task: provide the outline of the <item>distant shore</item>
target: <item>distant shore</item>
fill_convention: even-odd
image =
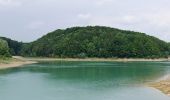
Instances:
[[[170,58],[164,58],[152,59],[138,58],[41,58],[35,57],[37,58],[31,57],[26,57],[28,58],[23,58],[30,61],[106,61],[121,62],[129,62],[133,61],[131,62],[140,61],[156,61],[154,62],[159,61],[170,61]]]
[[[134,58],[46,58],[30,57],[26,57],[16,56],[12,56],[14,57],[10,60],[5,61],[5,64],[4,62],[0,62],[0,69],[4,69],[8,68],[19,67],[23,65],[36,63],[46,61],[94,61],[98,62],[96,61],[115,62],[130,62],[145,61],[155,61],[153,62],[162,61],[170,61],[170,59],[166,58],[154,59]]]

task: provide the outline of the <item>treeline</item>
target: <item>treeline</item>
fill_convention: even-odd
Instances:
[[[20,55],[20,52],[22,48],[24,43],[13,40],[8,38],[2,37],[0,37],[0,39],[1,39],[5,40],[8,44],[9,48],[9,51],[11,55]]]
[[[21,50],[20,54],[24,56],[43,57],[81,57],[79,58],[91,57],[112,58],[112,57],[123,58],[153,58],[168,57],[170,53],[170,45],[167,43],[154,37],[147,35],[143,33],[122,30],[108,27],[103,27],[97,26],[93,27],[90,26],[86,27],[76,27],[70,28],[63,30],[60,29],[50,33],[35,41],[27,44],[24,44]]]
[[[9,51],[8,43],[4,40],[0,39],[0,58],[3,59],[1,58],[11,57],[11,55]]]

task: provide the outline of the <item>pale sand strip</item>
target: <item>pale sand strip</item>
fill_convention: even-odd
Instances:
[[[133,58],[135,59],[131,58],[83,58],[85,59],[77,58],[31,58],[27,57],[29,58],[24,58],[25,60],[34,61],[108,61],[123,62],[132,62],[130,61],[134,62],[137,61],[135,62],[140,61],[149,61],[147,62],[152,61],[156,61],[154,62],[161,61],[170,61],[170,59],[168,58],[153,59],[147,59]]]
[[[23,62],[21,61],[22,62],[18,61],[16,62],[11,62],[8,64],[0,64],[0,69],[4,69],[8,68],[19,67],[23,65],[30,64],[32,64],[36,62],[28,61]]]
[[[20,57],[21,58],[14,57],[10,60],[4,61],[7,63],[0,63],[0,69],[4,69],[18,67],[22,67],[20,66],[30,64],[37,63],[36,61],[30,61],[23,59]]]

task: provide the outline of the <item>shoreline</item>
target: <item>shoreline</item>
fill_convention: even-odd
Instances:
[[[25,61],[27,62],[23,62],[17,61],[19,62],[11,62],[8,64],[0,64],[0,70],[3,69],[12,68],[19,67],[23,65],[33,64],[37,62]]]
[[[19,58],[15,57],[17,58],[14,57],[8,60],[4,60],[3,62],[0,62],[0,70],[5,69],[11,68],[22,67],[20,66],[25,65],[37,63],[36,61],[32,61],[21,59],[23,58]]]
[[[35,58],[33,57],[24,57],[18,56],[14,56],[9,60],[3,60],[7,63],[0,62],[0,69],[4,69],[16,67],[19,67],[23,65],[32,64],[40,62],[51,61],[90,61],[101,62],[99,61],[108,62],[139,62],[137,61],[142,62],[148,62],[146,61],[150,62],[148,61],[157,62],[166,61],[170,61],[170,58],[163,58],[153,59],[137,58],[42,58],[38,57],[40,58],[36,57]]]
[[[145,61],[149,61],[147,62],[151,61],[155,62],[162,61],[170,61],[170,58],[164,58],[152,59],[138,58],[40,58],[36,57],[38,58],[34,57],[36,58],[32,57],[28,57],[24,58],[25,60],[34,61],[102,61],[117,62],[132,62]]]

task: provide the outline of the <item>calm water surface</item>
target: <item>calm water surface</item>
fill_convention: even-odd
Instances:
[[[146,87],[142,84],[154,81],[170,73],[170,62],[129,62],[125,63],[115,62],[44,62],[37,64],[27,65],[22,68],[17,68],[2,70],[0,70],[0,100],[170,100],[170,97],[167,96],[156,90],[152,88]]]

